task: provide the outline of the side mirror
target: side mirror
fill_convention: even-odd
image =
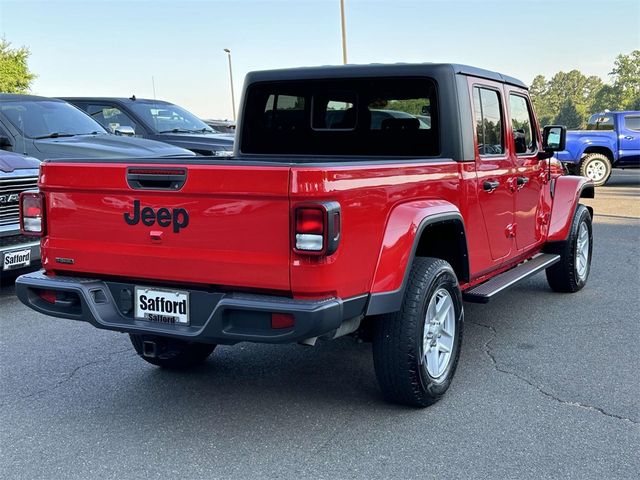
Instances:
[[[0,148],[11,147],[13,146],[13,144],[8,136],[0,136]]]
[[[543,150],[548,153],[550,153],[564,150],[566,146],[566,127],[564,126],[552,125],[543,127],[542,144]]]
[[[123,126],[119,126],[114,129],[114,133],[115,135],[126,136],[134,136],[135,134],[135,130],[133,127],[125,125],[121,125]]]

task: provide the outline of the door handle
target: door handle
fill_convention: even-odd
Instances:
[[[497,181],[485,181],[483,184],[483,189],[486,191],[491,192],[497,189],[501,182]]]
[[[632,136],[625,136],[624,138],[628,140],[632,140],[635,138]]]
[[[524,187],[529,181],[529,178],[525,177],[517,177],[517,183],[518,189],[520,189]]]

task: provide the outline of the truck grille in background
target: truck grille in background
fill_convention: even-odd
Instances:
[[[37,189],[38,176],[32,177],[22,177],[0,178],[0,226],[11,225],[19,223],[19,204],[18,199],[14,197],[23,191]]]

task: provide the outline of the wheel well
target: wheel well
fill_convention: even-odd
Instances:
[[[446,220],[445,221],[429,224],[422,231],[415,253],[415,257],[431,257],[443,259],[451,265],[459,280],[464,281],[469,281],[469,270],[468,255],[466,239],[464,228],[460,220]]]
[[[593,185],[591,184],[586,184],[588,185],[584,185],[580,193],[579,197],[582,198],[595,198],[595,190]]]
[[[591,147],[586,148],[583,154],[584,155],[590,154],[593,153],[597,153],[605,155],[609,160],[612,164],[613,162],[613,155],[611,151],[607,148],[605,147],[591,146]]]

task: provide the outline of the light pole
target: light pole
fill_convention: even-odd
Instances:
[[[341,20],[342,42],[343,64],[347,64],[347,56],[346,35],[345,13],[344,11],[344,0],[340,0]]]
[[[233,121],[236,122],[236,115],[235,102],[234,91],[232,71],[231,54],[231,50],[227,48],[223,48],[224,52],[226,52],[228,56],[229,70],[230,83],[231,91],[231,95],[233,115]]]

